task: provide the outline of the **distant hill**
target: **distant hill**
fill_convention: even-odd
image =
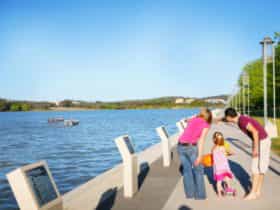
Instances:
[[[228,96],[226,95],[220,95],[218,96],[213,96],[201,98],[186,97],[178,96],[171,96],[155,98],[147,99],[140,99],[119,101],[105,102],[100,101],[92,102],[85,101],[79,100],[72,100],[66,99],[62,101],[58,102],[49,102],[45,101],[41,102],[31,101],[24,101],[12,100],[0,99],[0,111],[19,111],[42,110],[63,110],[92,109],[96,110],[103,109],[158,109],[162,108],[177,109],[183,108],[204,107],[202,106],[211,107],[219,107],[224,106],[226,100]]]
[[[220,95],[205,97],[200,99],[206,100],[204,99],[215,99],[219,98],[220,99],[227,100],[229,96],[230,95],[222,94],[224,95]]]

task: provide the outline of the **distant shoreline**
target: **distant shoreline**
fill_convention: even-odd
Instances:
[[[75,111],[97,111],[116,110],[122,111],[127,110],[173,110],[192,109],[198,109],[202,107],[200,106],[196,107],[161,107],[143,108],[136,108],[118,109],[97,109],[73,107],[53,107],[49,109],[36,109],[25,111],[0,111],[0,113],[5,113],[22,112],[57,112],[62,111],[60,112]],[[215,108],[217,107],[212,107]]]
[[[225,94],[220,96],[214,96],[210,98],[195,98],[173,97],[166,97],[156,98],[141,100],[134,100],[114,102],[104,102],[100,101],[92,102],[73,100],[64,100],[56,103],[44,101],[40,102],[28,101],[13,101],[0,98],[0,111],[8,112],[10,111],[14,112],[19,111],[72,111],[95,110],[131,110],[168,109],[184,109],[189,108],[210,107],[217,108],[225,105],[227,97]]]

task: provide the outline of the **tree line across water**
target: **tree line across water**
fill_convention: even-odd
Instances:
[[[56,105],[54,103],[46,102],[39,102],[21,101],[13,101],[2,99],[0,99],[0,110],[1,112],[8,111],[22,111],[39,110],[47,110],[54,106]]]
[[[50,102],[43,102],[21,101],[11,101],[3,99],[0,99],[0,111],[19,111],[42,110],[48,110],[75,109],[91,109],[95,110],[106,109],[110,109],[114,110],[121,109],[149,109],[172,108],[185,108],[202,107],[206,106],[211,107],[222,107],[225,105],[222,103],[215,103],[215,104],[207,102],[204,98],[200,99],[198,98],[189,103],[185,103],[177,104],[175,100],[179,97],[162,97],[160,98],[149,99],[139,100],[131,100],[116,102],[104,102],[100,101],[92,102],[83,101],[65,100],[62,101],[58,104]],[[214,96],[211,98],[218,98],[226,100],[228,96],[226,95],[221,95],[219,96]]]

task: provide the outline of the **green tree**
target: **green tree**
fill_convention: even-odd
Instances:
[[[2,99],[0,99],[0,111],[7,111],[9,109],[9,105],[7,101]]]
[[[275,32],[274,34],[274,38],[278,43],[279,45],[280,41],[280,32]]]
[[[246,64],[243,68],[243,72],[246,72],[249,76],[249,82],[250,86],[249,90],[250,98],[250,102],[251,110],[255,110],[257,112],[254,114],[260,114],[261,116],[263,109],[263,64],[262,59],[258,59]],[[276,97],[278,109],[280,109],[279,99],[280,97],[280,44],[278,43],[276,47],[275,54],[275,59],[276,81]],[[271,109],[273,101],[273,84],[272,63],[268,63],[267,70],[267,80],[268,102],[268,106],[270,114],[271,114],[272,109]],[[243,87],[242,82],[242,78],[240,75],[238,83],[240,87]],[[238,92],[237,95],[242,93]]]
[[[60,106],[65,107],[72,107],[73,105],[72,101],[70,100],[62,100],[64,101],[60,102]]]
[[[21,111],[30,111],[31,107],[29,104],[25,103],[23,104],[21,104]]]
[[[10,111],[21,111],[21,107],[20,104],[16,103],[12,103],[10,107]]]

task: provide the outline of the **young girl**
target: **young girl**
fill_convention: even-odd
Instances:
[[[224,138],[221,132],[215,132],[213,136],[213,141],[215,145],[214,146],[212,150],[213,159],[214,179],[217,183],[216,183],[218,195],[220,197],[223,195],[227,194],[231,194],[235,195],[236,191],[232,188],[230,187],[229,183],[229,179],[233,179],[233,175],[230,168],[228,160],[226,156],[226,151],[224,145]],[[222,183],[223,181],[225,184],[225,188],[223,188]]]

